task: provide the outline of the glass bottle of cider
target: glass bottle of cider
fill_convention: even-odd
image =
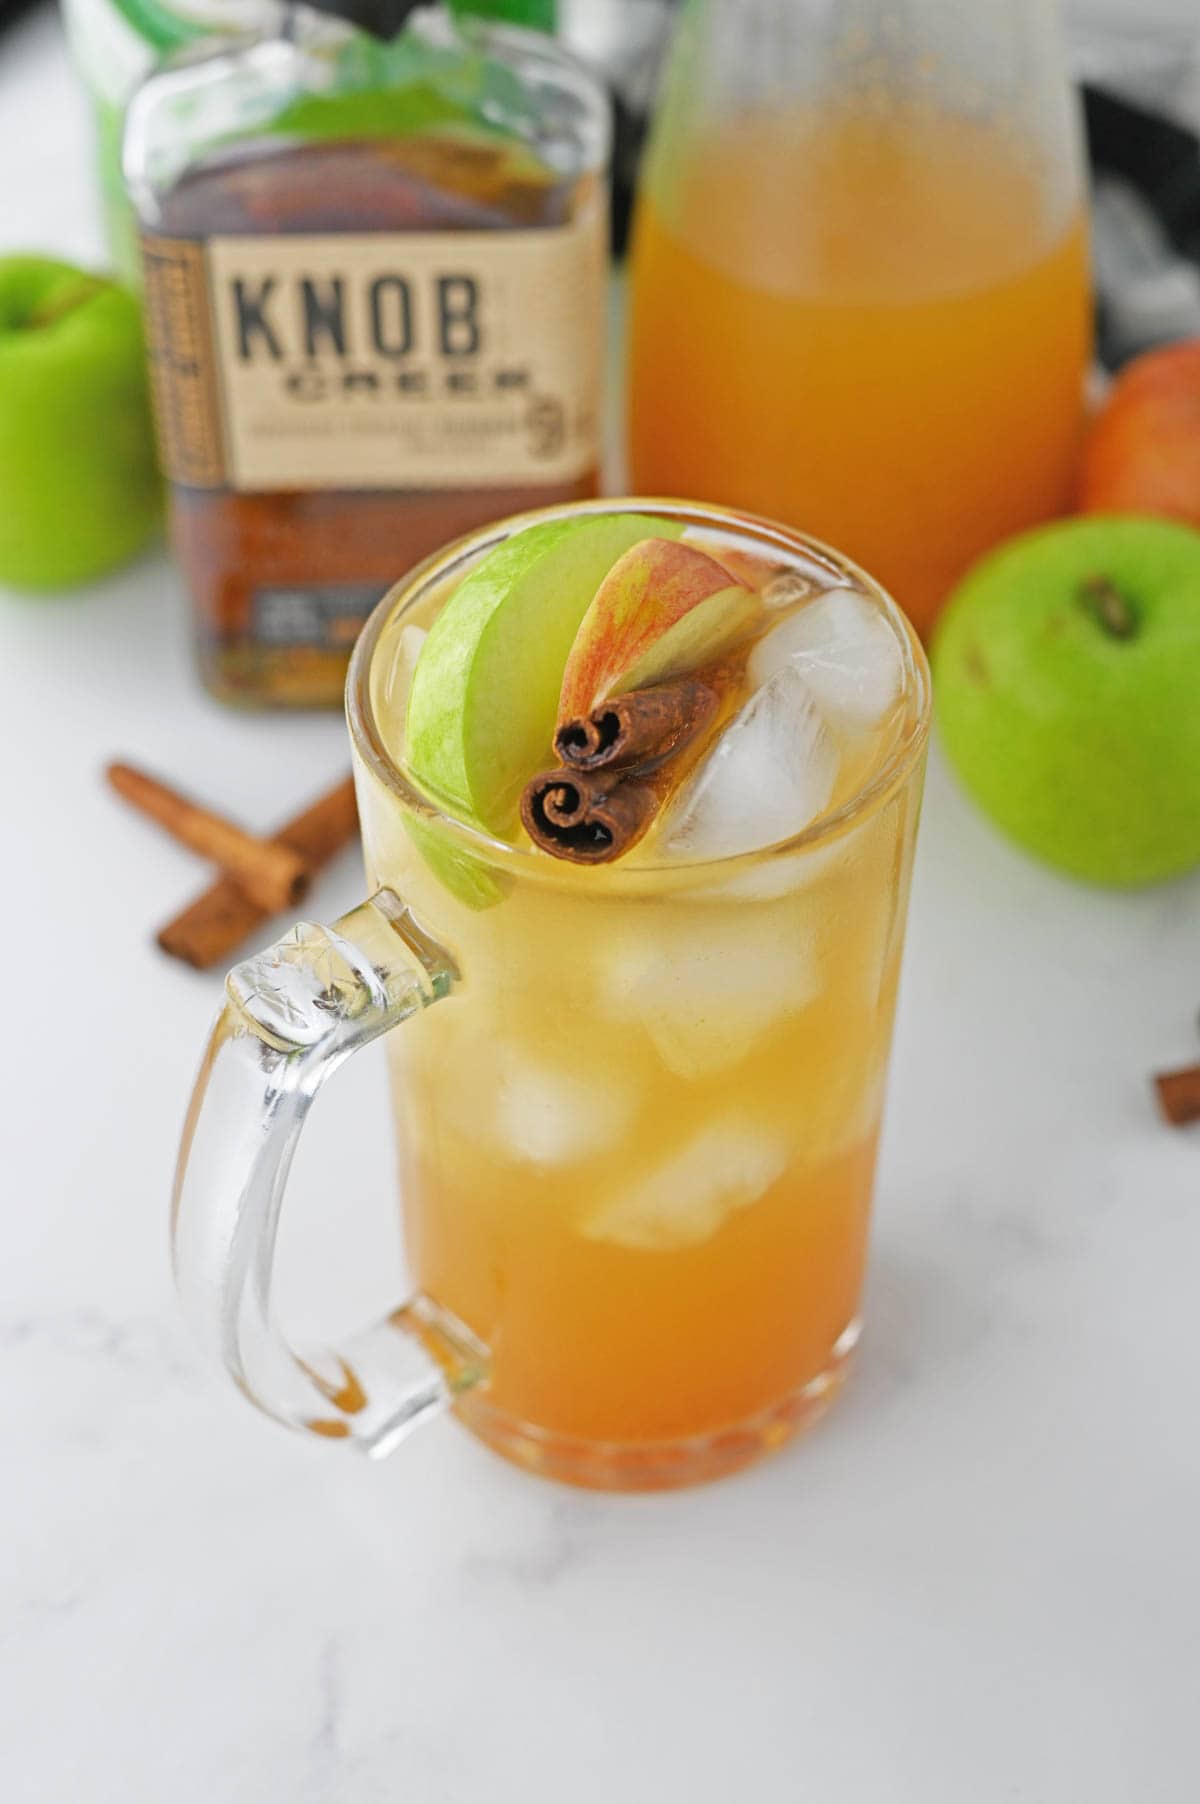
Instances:
[[[364,31],[362,18],[375,14],[379,34],[395,24],[397,6],[347,0],[341,5],[276,4],[268,28],[185,55],[153,73],[130,104],[124,166],[140,223],[149,343],[162,457],[170,486],[172,539],[191,592],[201,676],[223,700],[307,706],[338,702],[350,648],[365,617],[390,584],[445,541],[506,513],[592,495],[598,488],[606,237],[607,102],[594,79],[545,36],[420,8],[393,37]]]
[[[1056,0],[686,0],[639,192],[630,292],[629,457],[633,492],[698,497],[778,520],[838,546],[881,580],[925,634],[963,573],[995,543],[1070,510],[1077,486],[1091,330],[1084,163],[1076,97],[1069,82]]]

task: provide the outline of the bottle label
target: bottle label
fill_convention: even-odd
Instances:
[[[339,583],[319,583],[303,585],[259,587],[253,592],[250,613],[249,638],[265,648],[301,645],[327,649],[340,648],[349,653],[365,621],[388,588],[387,584]]]
[[[598,196],[569,225],[543,230],[218,236],[199,242],[146,234],[143,239],[148,340],[163,463],[170,479],[185,486],[243,491],[423,489],[536,486],[577,479],[598,463],[606,258],[606,220]]]

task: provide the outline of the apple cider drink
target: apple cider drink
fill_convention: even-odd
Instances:
[[[869,1211],[928,718],[924,661],[904,618],[861,571],[792,534],[702,508],[642,511],[609,503],[526,518],[450,549],[382,603],[359,661],[358,781],[370,880],[397,892],[453,955],[463,977],[447,1000],[390,1037],[410,1265],[417,1283],[473,1329],[492,1351],[491,1383],[459,1406],[469,1424],[508,1455],[580,1483],[661,1485],[716,1474],[783,1440],[832,1396],[857,1337]]]

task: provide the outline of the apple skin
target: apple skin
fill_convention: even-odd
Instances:
[[[644,514],[590,513],[539,520],[512,534],[469,571],[433,623],[415,667],[407,705],[406,756],[409,768],[424,789],[465,821],[503,835],[515,824],[521,790],[528,779],[552,760],[555,713],[564,666],[579,625],[608,569],[630,546],[652,534],[682,529]]]
[[[1176,876],[1200,864],[1200,533],[1169,521],[1098,516],[1056,523],[1015,539],[977,564],[950,599],[931,652],[941,742],[964,787],[984,812],[1023,848],[1062,872],[1100,884],[1136,887]],[[1099,579],[1131,604],[1134,630],[1122,638],[1106,627],[1084,596]]]
[[[1084,450],[1080,494],[1081,509],[1088,513],[1139,514],[1169,518],[1200,527],[1200,339],[1154,349],[1139,356],[1120,372],[1090,429]]]
[[[655,683],[709,661],[744,632],[762,610],[757,594],[732,578],[723,564],[692,545],[659,537],[646,537],[616,560],[600,585],[578,629],[565,666],[558,715],[559,724],[585,716],[616,694]]]
[[[86,274],[67,264],[38,256],[0,257],[0,582],[25,591],[57,591],[89,581],[123,564],[140,551],[160,528],[163,489],[157,466],[140,312],[135,296],[112,280]]]

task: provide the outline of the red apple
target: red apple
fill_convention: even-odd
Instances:
[[[1200,338],[1151,350],[1122,369],[1091,429],[1084,451],[1080,504],[1083,512],[1162,516],[1200,527]]]

